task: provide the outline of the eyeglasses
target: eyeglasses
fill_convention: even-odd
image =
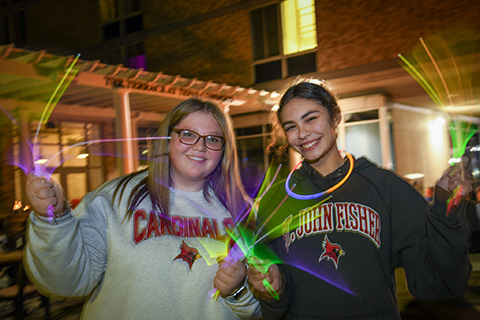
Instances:
[[[220,150],[224,147],[225,140],[223,137],[214,135],[203,136],[194,131],[186,129],[175,129],[171,131],[178,133],[180,142],[186,145],[195,145],[203,137],[205,144],[208,149],[216,151]]]

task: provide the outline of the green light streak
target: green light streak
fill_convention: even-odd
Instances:
[[[454,47],[448,46],[445,40],[438,36],[434,36],[430,38],[432,45],[428,46],[424,40],[420,38],[420,45],[411,55],[411,62],[399,54],[402,66],[422,87],[431,98],[436,105],[444,112],[448,120],[448,129],[451,137],[452,147],[452,158],[460,158],[464,154],[468,142],[478,130],[478,126],[474,125],[467,121],[463,121],[455,116],[455,108],[451,108],[452,112],[447,112],[446,107],[454,107],[457,105],[463,105],[479,100],[474,95],[472,88],[472,81],[467,77],[472,75],[468,68],[462,68],[462,63],[465,55],[459,54],[454,55],[452,50]],[[432,52],[428,47],[435,48],[435,52]]]
[[[33,143],[34,147],[34,161],[38,160],[37,159],[37,154],[36,149],[37,141],[41,126],[47,122],[56,105],[68,87],[75,76],[78,72],[78,70],[72,70],[81,55],[79,53],[72,62],[52,94],[49,99],[43,111],[39,121]]]
[[[262,283],[271,295],[273,297],[277,300],[279,300],[279,296],[277,292],[275,291],[271,285],[267,280],[268,279],[264,279]]]
[[[440,98],[436,92],[429,83],[412,64],[405,58],[400,54],[399,55],[398,55],[400,58],[404,63],[405,64],[404,68],[422,87],[432,99],[438,106],[442,106],[442,103]]]

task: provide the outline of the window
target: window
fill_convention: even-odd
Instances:
[[[1,26],[2,27],[1,30],[0,40],[2,44],[6,44],[10,43],[10,31],[9,20],[9,16],[4,16],[0,18]]]
[[[125,64],[127,67],[134,68],[146,68],[146,57],[143,42],[139,42],[141,43],[137,43],[130,45],[129,44],[126,48],[126,58],[127,60]]]
[[[278,7],[277,4],[251,11],[252,32],[252,36],[254,47],[254,59],[257,60],[275,56],[280,54],[280,45],[278,23]]]
[[[294,75],[316,71],[316,62],[315,49],[317,45],[316,36],[316,28],[314,0],[286,0],[279,4],[275,4],[251,11],[251,21],[255,82],[264,82],[283,78]]]
[[[256,82],[264,82],[276,79],[278,79],[282,78],[282,72],[281,63],[280,59],[275,61],[268,62],[260,64],[259,64],[255,66],[255,72]]]
[[[143,19],[141,11],[140,0],[100,0],[100,12],[103,25],[102,32],[104,40],[111,40],[129,34],[143,30]],[[142,42],[127,44],[126,46],[111,48],[102,52],[102,59],[105,63],[112,64],[122,64],[127,67],[134,68],[146,68],[146,59],[144,45]]]
[[[102,60],[107,63],[112,64],[122,64],[127,67],[132,68],[139,69],[141,68],[146,69],[146,58],[144,46],[143,42],[140,42],[132,44],[107,50],[103,52]]]
[[[291,54],[315,48],[317,46],[316,35],[316,24],[314,0],[289,0],[282,2],[282,21],[283,43],[283,54]]]
[[[100,0],[99,2],[100,8],[101,20],[102,22],[106,22],[114,20],[119,18],[119,1],[117,0]]]
[[[138,15],[124,19],[124,26],[125,34],[133,33],[139,31],[141,31],[143,26],[142,20],[142,16],[141,15]]]
[[[91,123],[63,122],[48,122],[40,131],[38,137],[36,147],[38,151],[36,164],[42,164],[47,166],[51,170],[55,170],[54,177],[59,180],[66,191],[68,199],[77,201],[85,194],[105,181],[102,157],[104,145],[96,143],[86,145],[81,143],[87,141],[97,141],[101,138],[100,125]],[[38,123],[31,123],[32,136],[35,135]],[[17,153],[16,157],[19,158],[21,154]],[[15,150],[19,150],[18,146]]]
[[[104,40],[107,40],[115,38],[120,36],[121,33],[120,28],[120,23],[117,21],[110,23],[103,26],[103,36]]]
[[[140,0],[99,0],[100,8],[101,20],[103,23],[118,19],[123,16],[130,15],[141,11]]]
[[[388,166],[389,164],[384,161],[384,152],[388,153],[390,150],[382,150],[381,136],[380,127],[382,121],[387,121],[387,119],[381,119],[380,113],[378,108],[362,110],[357,110],[354,112],[346,112],[342,113],[343,120],[339,127],[339,145],[340,149],[344,149],[358,157],[365,156],[382,166]]]
[[[2,10],[5,15],[0,15],[0,44],[7,44],[14,43],[16,47],[25,47],[27,44],[26,28],[25,17],[25,8],[30,4],[26,3],[22,4],[18,2],[26,2],[28,1],[12,0],[0,0],[0,8],[4,8],[7,10]]]
[[[358,157],[363,156],[367,156],[379,165],[383,165],[382,158],[382,154],[380,137],[379,122],[363,122],[358,124],[345,126],[345,135],[346,141],[345,150],[353,154]]]
[[[316,61],[315,52],[305,54],[291,57],[286,59],[288,73],[287,76],[291,76],[316,71]]]
[[[137,12],[141,10],[140,0],[123,0],[123,11],[125,14],[129,14]]]
[[[245,189],[249,196],[255,197],[262,182],[268,166],[268,160],[264,154],[266,148],[269,135],[267,132],[268,128],[264,125],[260,126],[241,128],[237,128],[238,151],[239,161],[240,173]]]
[[[123,35],[139,31],[143,29],[142,15],[141,13],[139,0],[100,0],[100,12],[103,25],[102,29],[103,33],[103,39],[106,40],[114,39]]]
[[[276,178],[286,177],[289,171],[288,156],[274,161],[271,153],[265,153],[269,142],[271,130],[271,126],[267,124],[257,126],[237,128],[238,154],[239,160],[240,174],[246,191],[249,196],[253,198],[257,197],[260,189],[267,175],[267,180],[272,178],[279,166],[279,160],[282,164]],[[273,161],[272,171],[269,171],[272,164]]]
[[[24,47],[26,44],[26,35],[25,18],[25,14],[24,10],[22,10],[0,17],[0,43],[4,44],[8,44],[13,43],[18,47]]]
[[[139,164],[141,169],[146,168],[148,164],[149,154],[148,154],[153,140],[140,139],[142,140],[138,140],[138,146]],[[157,130],[157,125],[153,125],[148,127],[138,127],[137,132],[137,136],[140,138],[146,138],[155,137]]]

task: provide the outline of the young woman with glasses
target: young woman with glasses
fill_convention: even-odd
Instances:
[[[92,192],[88,193],[73,211],[66,206],[62,189],[55,181],[29,174],[27,182],[27,192],[35,212],[31,217],[26,255],[30,276],[46,291],[62,296],[88,296],[81,316],[86,319],[218,319],[259,318],[259,303],[245,285],[246,268],[242,261],[227,264],[220,259],[224,253],[228,239],[226,230],[234,227],[235,221],[250,204],[239,177],[236,143],[230,120],[216,105],[196,99],[189,99],[179,104],[169,112],[159,128],[157,136],[171,138],[153,140],[150,161],[148,169],[111,180]],[[53,206],[55,217],[53,222],[48,216],[49,206]],[[213,290],[217,290],[221,298],[209,299]]]

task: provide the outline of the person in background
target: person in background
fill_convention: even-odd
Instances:
[[[447,169],[436,184],[434,200],[432,205],[406,181],[393,172],[379,167],[365,158],[356,159],[349,154],[343,155],[338,151],[336,130],[341,120],[341,113],[335,98],[323,83],[313,80],[302,80],[289,88],[282,97],[277,111],[273,143],[277,150],[279,145],[292,147],[303,156],[303,161],[283,180],[272,186],[259,202],[257,220],[258,237],[267,236],[273,230],[283,229],[283,236],[271,238],[267,245],[276,256],[276,263],[261,256],[258,249],[257,261],[265,262],[247,270],[248,280],[261,299],[263,316],[268,319],[400,319],[396,294],[395,268],[404,267],[409,291],[416,298],[445,298],[461,296],[465,291],[471,270],[467,251],[468,227],[464,217],[464,201],[459,201],[472,191],[472,177],[468,170],[459,170],[468,165],[465,161]],[[450,210],[447,210],[447,201],[455,188],[460,185],[464,188],[461,194],[454,194]]]
[[[152,142],[150,162],[147,169],[111,180],[86,195],[73,211],[64,200],[64,192],[59,184],[44,177],[31,174],[27,177],[26,191],[34,210],[30,217],[28,240],[24,258],[31,278],[42,291],[65,297],[87,296],[82,313],[82,319],[255,319],[261,316],[258,302],[245,284],[246,267],[243,261],[217,264],[217,258],[222,258],[228,241],[227,230],[235,228],[235,220],[249,205],[250,200],[246,195],[239,176],[236,143],[230,119],[214,104],[193,98],[180,103],[167,114],[156,135],[171,139],[157,139]],[[209,299],[215,284],[221,298]]]
[[[425,193],[424,195],[426,199],[428,202],[432,202],[433,201],[434,193],[434,188],[435,190],[434,186],[430,186],[425,189]]]
[[[468,222],[471,229],[469,240],[469,253],[480,253],[480,201],[479,203],[480,195],[480,187],[477,187],[474,194],[470,197],[469,196],[467,200],[466,211],[466,217]]]

